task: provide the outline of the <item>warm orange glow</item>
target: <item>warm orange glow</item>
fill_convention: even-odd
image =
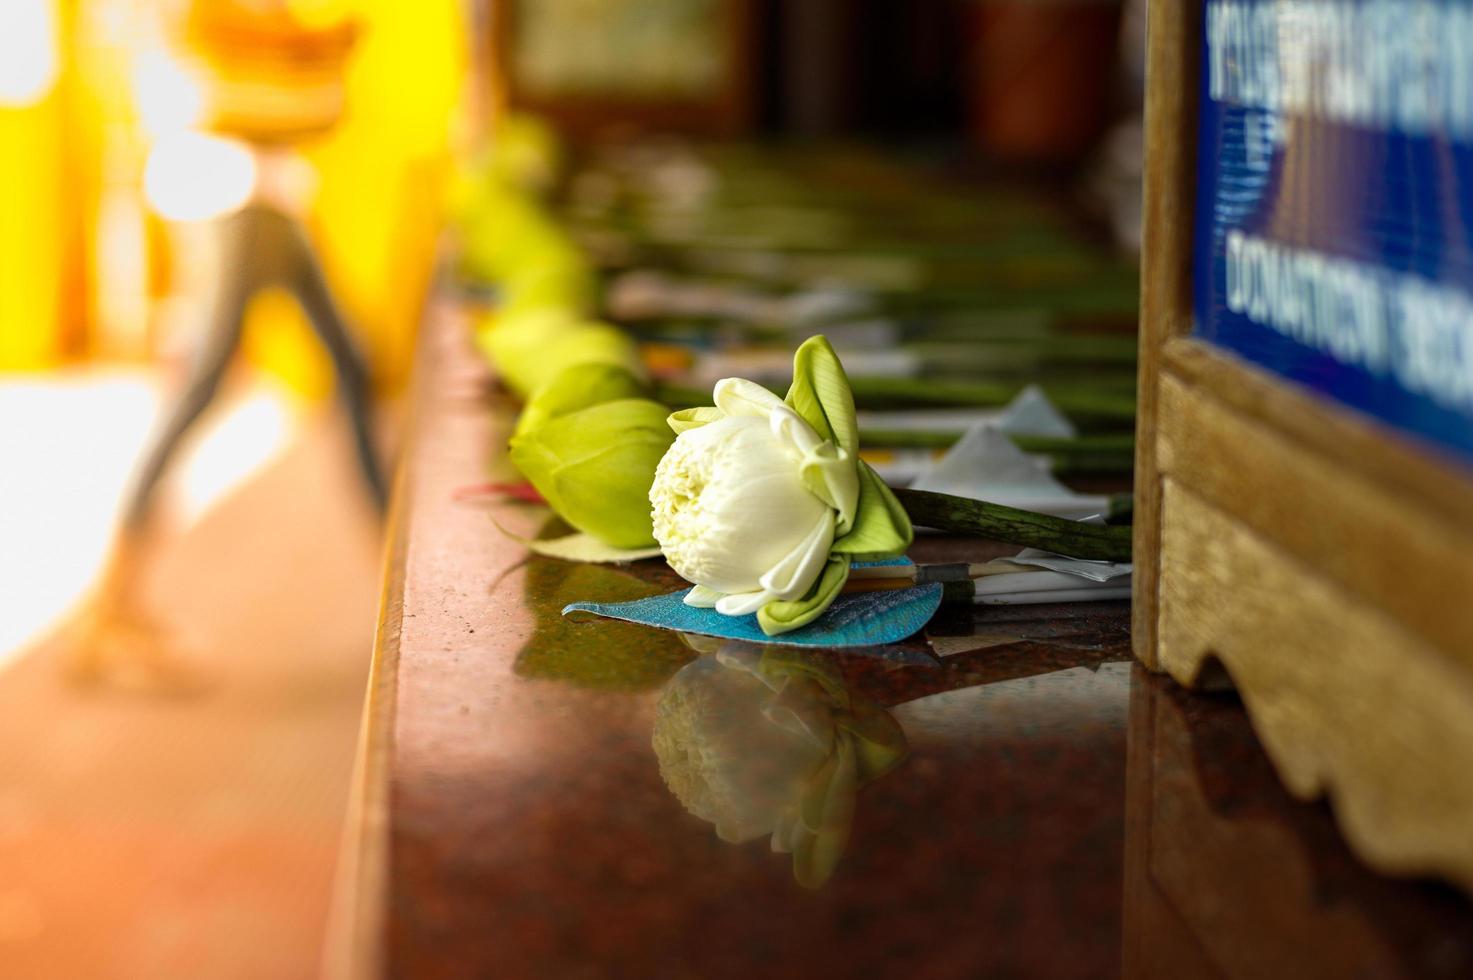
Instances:
[[[257,178],[255,159],[248,147],[236,141],[185,130],[159,139],[150,153],[144,176],[145,194],[151,206],[164,217],[176,221],[199,221],[224,215],[244,205],[251,197]]]
[[[0,106],[17,107],[32,105],[42,100],[56,83],[59,71],[59,49],[54,0],[5,0],[0,5]]]

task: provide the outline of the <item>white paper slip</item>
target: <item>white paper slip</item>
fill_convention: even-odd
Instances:
[[[1129,584],[1121,585],[1111,584],[1062,590],[984,595],[978,595],[973,601],[980,605],[1013,605],[1118,600],[1131,598],[1132,590]]]
[[[1057,408],[1037,384],[1029,384],[1013,399],[996,420],[997,427],[1008,434],[1023,436],[1044,436],[1062,438],[1072,438],[1077,436],[1077,429]]]
[[[1076,428],[1053,404],[1039,386],[1030,384],[1026,387],[1004,408],[969,408],[915,409],[888,411],[862,411],[858,413],[858,423],[861,429],[940,432],[951,431],[963,433],[979,425],[990,424],[1011,435],[1065,438],[1077,436]]]
[[[874,295],[861,289],[839,285],[828,285],[816,284],[787,296],[784,301],[784,320],[797,328],[807,329],[817,324],[864,315],[875,308],[876,302]]]
[[[1133,564],[1073,558],[1037,549],[1028,548],[1013,557],[994,559],[988,566],[1021,566],[1034,567],[1070,574],[1098,582],[1107,582],[1129,576],[1133,570]]]
[[[912,409],[885,411],[867,410],[857,412],[857,422],[861,430],[879,430],[937,432],[952,432],[961,433],[978,424],[997,421],[1001,417],[1003,410],[994,408],[945,408],[941,409]]]
[[[846,360],[853,359],[857,350],[885,350],[893,348],[901,342],[901,326],[894,321],[883,319],[866,319],[862,320],[845,320],[825,324],[822,329],[824,334]]]
[[[979,597],[984,596],[1096,588],[1109,583],[1103,583],[1060,572],[1037,570],[984,576],[973,580],[975,594]]]
[[[1049,473],[1046,462],[1019,449],[1007,434],[995,426],[981,425],[970,429],[955,446],[916,477],[911,488],[976,499],[1046,514],[1074,519],[1080,519],[1103,513],[1109,506],[1108,496],[1073,493]]]
[[[978,575],[973,571],[974,599],[975,604],[1001,605],[1093,601],[1127,598],[1132,594],[1132,564],[1071,558],[1036,549],[1026,549],[1016,556],[992,560],[981,568],[990,574]],[[1016,572],[999,570],[1018,567]]]

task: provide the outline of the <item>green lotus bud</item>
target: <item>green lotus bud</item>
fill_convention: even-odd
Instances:
[[[577,319],[569,310],[548,309],[525,312],[510,316],[492,315],[477,333],[477,344],[490,359],[507,385],[524,398],[543,387],[564,370],[578,364],[594,362],[619,366],[638,376],[643,373],[636,345],[629,337],[610,325]]]
[[[510,114],[501,118],[496,125],[488,152],[480,153],[472,160],[460,166],[452,176],[449,198],[452,216],[462,225],[469,224],[487,209],[484,199],[500,191],[517,191],[532,197],[545,197],[555,184],[563,165],[564,151],[555,130],[543,119],[525,114]]]
[[[474,342],[483,355],[491,362],[504,382],[519,393],[530,394],[537,386],[519,374],[519,365],[531,360],[532,354],[539,348],[546,350],[556,337],[572,332],[583,321],[576,310],[548,308],[527,311],[493,312],[482,317],[476,324]]]
[[[597,362],[590,362],[574,365],[564,370],[533,394],[528,400],[518,421],[515,434],[519,435],[537,428],[551,420],[591,406],[613,401],[642,398],[648,393],[645,384],[624,366]]]
[[[503,116],[496,124],[488,166],[491,172],[516,186],[539,193],[547,191],[554,182],[562,165],[563,151],[557,133],[547,121],[537,116],[517,113]]]
[[[477,277],[496,282],[555,257],[580,254],[578,248],[568,234],[535,199],[526,193],[497,180],[488,180],[468,193],[460,206],[461,261],[464,268]]]
[[[615,547],[632,549],[651,546],[654,542],[649,495],[656,467],[675,437],[666,423],[666,407],[645,399],[621,399],[570,412],[511,439],[510,460],[529,479],[558,515],[573,527]]]
[[[541,309],[567,309],[585,315],[594,308],[598,287],[597,276],[582,254],[570,246],[550,248],[528,259],[525,265],[514,270],[500,280],[498,310],[503,315],[513,315]]]

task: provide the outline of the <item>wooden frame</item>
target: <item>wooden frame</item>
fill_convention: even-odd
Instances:
[[[575,136],[612,128],[653,130],[735,137],[750,128],[756,107],[754,87],[757,74],[754,63],[756,22],[755,0],[723,0],[725,51],[728,69],[719,91],[710,98],[697,99],[600,96],[552,96],[530,90],[515,77],[513,48],[517,32],[516,17],[517,0],[492,0],[493,71],[502,101],[511,108],[545,114]]]
[[[1299,797],[1330,796],[1345,836],[1361,856],[1384,871],[1441,874],[1473,891],[1473,573],[1473,478],[1376,423],[1305,392],[1193,336],[1191,272],[1201,0],[1153,0],[1148,19],[1145,205],[1137,475],[1135,653],[1144,664],[1189,685],[1206,684],[1223,668],[1239,688],[1260,737],[1286,785]]]

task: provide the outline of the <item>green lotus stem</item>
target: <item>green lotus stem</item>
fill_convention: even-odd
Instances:
[[[1106,375],[1114,378],[1133,377],[1136,358],[1136,350],[1097,353],[1087,349],[1072,351],[1066,345],[1075,338],[1060,337],[1061,343],[1049,346],[1022,342],[991,342],[985,339],[940,342],[916,341],[905,343],[901,349],[917,354],[923,367],[931,372],[946,372],[953,375],[985,373],[995,375],[1023,372],[1088,372],[1090,376]]]
[[[1011,440],[1023,451],[1047,456],[1051,471],[1056,475],[1103,473],[1129,473],[1134,467],[1134,438],[1128,435],[1088,435],[1071,438],[1010,435]],[[860,428],[861,448],[894,450],[905,449],[945,450],[953,446],[963,433],[956,431]]]
[[[1031,307],[1054,314],[1105,314],[1127,312],[1138,307],[1138,288],[1134,279],[1125,274],[1125,270],[1078,270],[1056,269],[1057,280],[1045,286],[1021,288],[1006,280],[978,284],[979,274],[971,274],[967,285],[930,284],[924,290],[896,291],[881,296],[891,310],[897,313],[961,310],[974,312]]]
[[[1023,389],[1023,384],[929,381],[873,377],[850,378],[856,405],[862,409],[902,405],[910,407],[1003,407]],[[1043,385],[1045,392],[1059,409],[1069,416],[1114,422],[1133,422],[1135,415],[1134,392],[1123,387]],[[710,404],[709,391],[658,381],[655,385],[655,398],[675,409]]]
[[[896,497],[914,524],[954,533],[969,534],[1084,559],[1126,562],[1131,560],[1133,531],[1130,527],[1093,525],[972,499],[912,489],[893,489]]]
[[[1114,525],[1131,525],[1133,521],[1133,512],[1134,498],[1132,493],[1117,493],[1110,495],[1105,519],[1107,524]]]
[[[906,347],[918,352],[930,362],[944,365],[960,353],[989,358],[1004,354],[1022,357],[1026,355],[1036,361],[1079,363],[1122,370],[1134,366],[1138,358],[1137,340],[1135,336],[1096,335],[1051,327],[1045,319],[1034,326],[1020,326],[1009,323],[1005,314],[970,322],[935,318],[936,322],[911,326],[906,335]]]
[[[1054,372],[1087,369],[1093,378],[1103,375],[1133,383],[1137,354],[1136,338],[1047,331],[1047,324],[1020,328],[1007,323],[994,327],[986,325],[933,327],[922,324],[907,324],[900,348],[915,354],[933,371],[968,374],[1050,370]],[[660,338],[708,334],[719,329],[755,345],[785,346],[791,343],[794,328],[776,321],[734,319],[730,314],[713,312],[614,318],[616,323],[639,337]],[[827,326],[831,323],[810,322],[807,327]],[[873,315],[884,316],[884,310],[875,310]]]
[[[1111,454],[1128,456],[1134,452],[1134,437],[1128,434],[1110,435],[1089,435],[1074,437],[1060,437],[1017,435],[1009,434],[1014,444],[1026,452],[1056,455],[1070,455]],[[862,447],[889,448],[918,448],[941,449],[950,448],[964,433],[960,430],[928,430],[894,429],[860,427],[860,443]]]
[[[1130,455],[1112,454],[1079,454],[1075,455],[1052,456],[1049,461],[1049,467],[1052,474],[1061,477],[1091,474],[1115,474],[1130,473],[1134,467],[1134,457]]]
[[[857,405],[902,404],[913,406],[1005,406],[1025,387],[1015,383],[924,381],[904,378],[863,377],[851,378],[851,385]],[[1134,392],[1093,385],[1086,387],[1043,385],[1048,398],[1065,414],[1131,420],[1135,414]]]

